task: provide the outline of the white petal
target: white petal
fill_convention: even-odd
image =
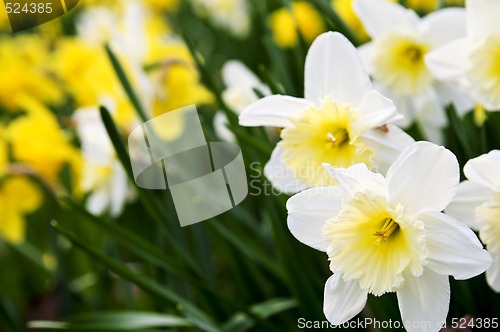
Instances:
[[[498,19],[498,14],[500,11],[500,2],[493,0],[469,0],[466,5],[467,17],[467,30],[470,37],[478,39],[488,35],[500,29],[500,22]]]
[[[324,296],[324,313],[329,322],[334,325],[339,325],[355,317],[365,307],[367,300],[367,292],[359,287],[359,282],[356,280],[344,281],[340,273],[336,273],[327,280],[325,285]]]
[[[452,275],[455,279],[462,280],[471,278],[485,272],[491,263],[491,256],[483,247],[477,237],[471,229],[461,222],[450,216],[437,212],[431,213],[424,213],[418,216],[418,220],[423,221],[426,232],[426,244],[429,251],[428,262],[428,267],[437,273],[447,275]]]
[[[262,84],[255,74],[248,69],[242,62],[235,60],[230,60],[225,63],[222,69],[222,77],[224,84],[228,87],[238,87],[242,90],[252,89]]]
[[[214,117],[213,121],[214,129],[218,137],[228,142],[235,142],[235,137],[232,131],[227,127],[228,121],[228,119],[225,113],[221,112],[217,112]]]
[[[459,164],[454,154],[443,147],[427,142],[416,142],[406,148],[390,168],[387,174],[388,189],[390,202],[394,208],[400,203],[403,207],[405,215],[414,216],[421,212],[430,211],[442,211],[449,203],[455,194],[456,188],[459,182]]]
[[[374,152],[373,159],[377,172],[384,174],[386,174],[390,166],[399,156],[406,147],[415,142],[413,138],[405,132],[396,126],[392,125],[389,125],[386,132],[380,129],[376,129],[365,132],[360,138],[363,143]]]
[[[110,201],[110,197],[109,193],[106,188],[100,188],[93,191],[89,196],[86,203],[86,208],[91,214],[98,215],[102,214],[108,206]]]
[[[447,104],[453,103],[459,115],[462,116],[473,108],[475,103],[474,103],[473,99],[469,97],[467,93],[466,93],[454,84],[444,81],[435,81],[433,85],[434,89],[440,97],[443,102]]]
[[[482,155],[476,158],[469,160],[464,167],[464,173],[469,180],[479,183],[487,187],[495,190],[500,188],[500,150],[494,150],[486,154]]]
[[[355,47],[342,34],[335,32],[328,32],[318,36],[309,49],[306,60],[305,69],[305,98],[310,101],[320,104],[325,98],[330,97],[335,101],[357,105],[364,93],[371,88],[371,84],[370,79],[362,64]]]
[[[301,242],[318,250],[326,251],[329,244],[324,238],[322,234],[322,228],[327,220],[336,216],[341,208],[341,200],[344,193],[340,187],[319,187],[305,190],[295,195],[288,200],[286,205],[288,212],[288,226],[292,234]]]
[[[448,313],[450,297],[450,289],[448,276],[438,274],[426,268],[423,275],[419,278],[409,277],[405,279],[403,288],[397,291],[397,296],[402,319],[408,332],[435,332],[440,331]]]
[[[444,80],[450,80],[459,78],[468,69],[469,63],[469,59],[472,49],[470,43],[467,38],[463,38],[449,43],[444,46],[430,52],[425,57],[425,62],[430,70],[437,79]]]
[[[294,177],[293,171],[286,166],[282,161],[283,155],[283,150],[278,147],[276,147],[273,152],[270,159],[264,168],[264,174],[271,182],[274,188],[284,193],[291,194],[301,191],[307,188],[308,186],[299,180]]]
[[[375,70],[374,62],[373,59],[375,55],[376,48],[374,43],[373,42],[369,42],[362,45],[357,48],[359,55],[365,67],[369,74],[372,74]],[[381,90],[376,89],[379,91]]]
[[[460,38],[464,38],[467,36],[466,25],[466,13],[464,8],[447,8],[436,11],[426,16],[422,20],[421,30],[425,39],[431,43],[432,48],[440,47],[450,42]]]
[[[416,98],[397,94],[382,87],[377,85],[377,90],[379,91],[384,95],[391,99],[396,106],[397,111],[404,117],[398,121],[394,124],[403,128],[407,128],[414,123],[417,115],[417,111],[414,99]]]
[[[286,127],[291,125],[290,117],[297,115],[301,111],[311,106],[311,104],[303,99],[289,96],[274,95],[272,96],[265,97],[251,104],[243,110],[239,117],[239,124],[243,126],[263,126]]]
[[[476,208],[489,200],[493,191],[486,186],[470,181],[463,181],[458,185],[456,194],[452,201],[445,210],[445,213],[461,221],[474,230],[478,230],[479,225],[476,220],[475,213]]]
[[[340,187],[350,196],[359,191],[362,191],[366,189],[383,196],[387,196],[386,183],[384,178],[381,174],[372,172],[368,170],[365,164],[356,164],[346,169],[344,168],[335,168],[330,165],[325,163],[324,166],[330,175],[334,177]]]
[[[371,90],[364,94],[357,108],[360,114],[359,119],[353,124],[353,128],[356,133],[360,134],[368,130],[388,124],[392,123],[403,118],[403,116],[397,112],[396,108],[392,101],[374,90]]]
[[[113,179],[112,177],[110,191],[111,195],[110,200],[110,212],[111,216],[115,217],[120,215],[126,202],[128,195],[128,179],[125,171],[122,165],[117,161],[115,161]]]
[[[375,38],[395,29],[408,28],[416,30],[420,20],[417,14],[411,10],[404,8],[403,6],[386,1],[380,0],[359,0],[354,3],[354,10],[362,22],[369,35],[373,38]]]
[[[500,292],[500,255],[497,255],[494,259],[493,263],[487,271],[486,274],[487,281],[490,286],[497,292]]]

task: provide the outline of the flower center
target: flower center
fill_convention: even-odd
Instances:
[[[485,40],[483,44],[472,53],[470,58],[471,62],[471,66],[466,75],[470,84],[469,83],[470,93],[481,103],[487,105],[496,109],[500,109],[500,34],[494,34]]]
[[[376,231],[373,235],[377,237],[375,241],[376,241],[376,244],[380,244],[381,241],[387,241],[387,240],[393,233],[398,231],[399,229],[399,224],[390,217],[384,219],[384,224],[380,230]]]
[[[343,202],[341,211],[337,217],[327,221],[323,229],[323,235],[330,244],[327,252],[331,262],[330,269],[335,273],[342,273],[345,280],[358,280],[360,287],[377,296],[394,291],[404,282],[404,273],[408,271],[415,276],[421,275],[427,254],[427,249],[425,244],[423,226],[405,221],[400,212],[388,209],[385,197],[368,191],[356,193],[353,197]]]
[[[301,112],[293,121],[293,126],[283,130],[281,134],[282,140],[279,145],[283,150],[283,163],[294,172],[294,176],[311,186],[334,185],[335,181],[325,170],[322,164],[329,163],[333,166],[345,168],[357,163],[366,163],[370,168],[372,151],[366,147],[354,132],[353,125],[359,114],[348,104],[337,103],[331,100],[326,100],[320,108],[310,107]]]
[[[386,35],[376,42],[376,50],[373,58],[374,70],[374,78],[386,87],[397,93],[405,95],[415,95],[423,92],[432,82],[433,78],[426,66],[424,60],[425,55],[428,51],[428,46],[413,35],[399,32]]]

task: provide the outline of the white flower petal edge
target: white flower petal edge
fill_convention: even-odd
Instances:
[[[264,168],[264,174],[271,182],[274,188],[284,193],[291,194],[299,192],[309,187],[304,183],[297,179],[295,177],[292,170],[287,167],[283,162],[283,150],[277,146],[273,151],[270,159]]]
[[[447,80],[458,79],[463,75],[470,65],[469,57],[473,49],[470,42],[467,38],[461,38],[461,39],[453,41],[439,48],[428,53],[425,57],[426,64],[435,77],[441,80]]]
[[[498,30],[500,26],[498,19],[498,14],[500,11],[500,2],[493,0],[468,0],[466,4],[467,18],[467,30],[471,38],[479,39],[492,33]]]
[[[451,203],[449,204],[445,210],[446,214],[462,221],[469,227],[474,230],[478,231],[480,226],[475,217],[475,209],[488,200],[493,192],[491,189],[481,184],[466,180],[462,182],[458,185],[457,192]]]
[[[397,27],[409,28],[416,31],[419,21],[419,17],[413,11],[389,2],[378,2],[370,0],[358,0],[353,5],[356,13],[364,23],[364,26],[370,36],[374,38],[383,34]]]
[[[492,259],[488,252],[484,250],[482,245],[472,230],[464,224],[450,216],[438,212],[422,213],[416,218],[420,221],[424,222],[426,231],[427,241],[427,247],[429,250],[428,267],[437,273],[447,275],[452,275],[455,279],[462,280],[471,278],[484,272],[486,266],[490,266]]]
[[[298,113],[311,105],[312,104],[303,99],[289,96],[277,95],[265,97],[251,104],[243,110],[239,117],[239,124],[243,126],[263,126],[288,127],[292,124],[289,118],[298,114]]]
[[[478,157],[468,161],[464,167],[464,173],[469,180],[479,183],[485,186],[494,190],[500,189],[500,150],[494,150],[486,154],[482,155]]]
[[[455,156],[448,150],[443,147],[427,142],[416,142],[405,149],[400,156],[390,168],[387,174],[388,189],[390,202],[396,202],[404,206],[404,214],[417,216],[420,212],[430,211],[443,211],[455,194],[457,186],[459,182],[459,165]]]
[[[341,34],[336,32],[328,32],[321,35],[314,41],[309,50],[307,55],[305,67],[305,98],[319,106],[325,97],[329,96],[337,102],[348,103],[353,105],[357,105],[364,94],[371,89],[372,85],[369,77],[363,66],[355,48],[350,41]]]
[[[464,8],[445,8],[429,14],[422,18],[422,23],[419,27],[425,38],[431,42],[433,47],[439,47],[459,38],[463,38],[467,34],[466,29],[466,12]]]
[[[392,123],[403,118],[403,116],[397,112],[396,108],[393,102],[375,90],[371,90],[363,95],[357,107],[357,108],[360,113],[360,119],[355,122],[354,129],[357,133],[362,133],[370,129],[382,126],[388,123]]]
[[[355,316],[365,307],[368,293],[360,288],[358,283],[356,280],[344,281],[340,273],[336,273],[327,280],[324,291],[324,313],[327,319],[334,325],[338,325],[353,318]]]
[[[323,164],[323,165],[332,177],[336,179],[338,186],[350,196],[359,191],[362,191],[368,188],[377,193],[381,193],[385,195],[387,194],[386,186],[386,182],[384,178],[381,174],[374,173],[368,170],[365,164],[356,164],[346,169],[342,168],[335,168],[328,164]]]
[[[445,322],[449,307],[450,295],[450,288],[448,276],[438,274],[426,268],[423,275],[418,278],[406,278],[404,286],[397,291],[397,296],[400,310],[403,322],[408,322],[405,327],[408,332],[425,332],[440,331],[442,322]]]
[[[372,130],[364,133],[361,138],[368,148],[379,152],[373,156],[374,165],[378,165],[376,171],[379,173],[386,174],[391,165],[391,161],[396,160],[403,150],[415,141],[401,129],[394,125],[388,125],[385,131],[381,129],[377,130]]]
[[[322,228],[327,220],[333,215],[337,214],[341,206],[341,200],[343,196],[343,191],[337,187],[319,187],[306,190],[292,197],[288,200],[286,205],[288,212],[288,226],[292,234],[301,242],[315,249],[322,251],[326,251],[328,244],[322,235]]]
[[[487,270],[486,275],[487,281],[490,286],[497,292],[500,292],[500,255],[496,257],[495,258],[490,268]]]

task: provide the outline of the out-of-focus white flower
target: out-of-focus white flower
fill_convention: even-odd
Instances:
[[[117,12],[108,7],[92,6],[94,7],[87,8],[79,15],[76,21],[76,28],[78,35],[82,37],[87,44],[100,46],[105,43],[117,38],[119,34],[118,25],[120,18]]]
[[[255,74],[251,71],[240,61],[232,60],[225,63],[222,69],[222,76],[223,82],[226,87],[222,94],[222,98],[227,105],[239,115],[245,107],[258,100],[258,98],[254,90],[255,89],[266,96],[272,94],[267,85],[263,84]],[[218,136],[228,141],[234,141],[234,136],[227,126],[228,120],[226,115],[219,111],[214,118],[214,127]]]
[[[467,37],[459,39],[432,52],[426,56],[426,62],[435,76],[445,80],[454,80],[460,84],[464,92],[468,94],[477,102],[481,104],[488,110],[500,110],[500,21],[497,16],[500,11],[500,1],[492,0],[468,0],[466,4],[467,26]],[[451,31],[451,29],[445,26],[444,30]]]
[[[226,88],[222,94],[225,103],[237,113],[240,114],[245,107],[258,100],[258,98],[254,90],[255,89],[264,95],[270,95],[271,93],[267,85],[263,84],[256,75],[247,68],[244,64],[239,61],[232,60],[225,63],[222,69],[222,78]]]
[[[246,0],[191,0],[197,13],[201,16],[207,17],[213,24],[224,29],[238,37],[245,37],[249,32],[251,24],[249,13],[249,9]]]
[[[121,213],[125,204],[128,199],[132,198],[133,194],[124,168],[116,158],[114,149],[104,126],[101,121],[97,108],[91,107],[78,109],[72,117],[76,124],[76,130],[81,142],[84,159],[84,163],[82,181],[81,185],[83,190],[90,193],[86,205],[87,209],[94,214],[101,214],[108,209],[112,216],[116,216]]]
[[[491,263],[491,257],[484,249],[473,232],[464,224],[441,212],[454,196],[459,179],[459,166],[455,156],[449,150],[427,142],[417,142],[407,147],[390,168],[386,177],[369,171],[363,163],[344,169],[334,169],[329,165],[325,165],[339,186],[308,189],[290,198],[287,203],[289,229],[299,241],[328,254],[332,275],[325,284],[324,313],[331,324],[342,324],[357,315],[364,307],[369,293],[378,296],[391,292],[396,292],[403,322],[415,322],[405,325],[408,331],[438,332],[447,315],[450,297],[449,274],[459,280],[471,278],[485,271]]]
[[[447,8],[432,13],[421,19],[415,12],[398,4],[383,0],[357,0],[354,5],[355,10],[373,41],[360,47],[360,53],[363,60],[381,92],[393,100],[397,109],[406,117],[397,124],[407,128],[415,120],[419,122],[427,137],[431,140],[437,142],[441,141],[441,128],[446,125],[447,121],[444,111],[446,105],[453,102],[461,115],[473,107],[473,102],[462,93],[459,89],[449,82],[435,79],[424,60],[425,55],[431,51],[466,35],[465,28],[465,10],[461,8]]]
[[[336,167],[346,167],[359,163],[366,163],[369,168],[375,168],[384,173],[405,147],[413,142],[412,138],[392,124],[403,117],[397,112],[393,102],[372,89],[370,78],[363,68],[355,47],[342,35],[334,32],[328,32],[319,36],[313,43],[306,58],[305,75],[305,98],[277,95],[266,97],[252,104],[241,113],[239,121],[242,126],[272,126],[285,128],[281,133],[282,140],[275,149],[264,170],[266,176],[276,188],[284,192],[293,193],[309,187],[326,185],[335,183],[322,166],[325,161]]]
[[[489,153],[473,159],[468,162],[464,168],[464,172],[468,180],[459,184],[457,194],[446,210],[446,213],[462,220],[470,227],[475,230],[479,231],[480,237],[485,244],[487,249],[493,257],[493,263],[486,273],[487,280],[489,284],[495,291],[500,292],[500,150],[494,150]]]

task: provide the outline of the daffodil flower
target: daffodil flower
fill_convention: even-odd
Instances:
[[[290,198],[287,203],[289,229],[298,240],[314,248],[327,252],[333,274],[326,282],[324,293],[324,313],[331,324],[342,324],[357,315],[365,306],[368,294],[380,296],[386,293],[396,292],[402,319],[408,331],[438,332],[447,315],[450,299],[449,274],[459,280],[471,278],[485,271],[491,263],[491,258],[470,228],[452,217],[442,213],[453,197],[459,181],[459,166],[455,156],[448,150],[428,142],[418,142],[408,146],[390,168],[386,176],[369,171],[364,164],[358,164],[345,169],[335,169],[329,165],[325,165],[339,185],[334,187],[311,188]]]
[[[225,63],[222,69],[222,80],[226,87],[222,94],[222,98],[227,105],[238,114],[242,112],[244,108],[258,100],[257,96],[254,89],[265,95],[271,95],[269,87],[261,82],[257,76],[241,62],[236,60],[232,60]],[[227,127],[228,120],[226,116],[223,112],[217,112],[214,118],[214,128],[218,136],[228,141],[234,141],[234,135]]]
[[[89,107],[79,109],[74,113],[73,118],[76,124],[77,133],[81,141],[84,164],[83,173],[81,184],[83,190],[90,193],[86,203],[86,208],[92,213],[98,215],[108,210],[112,216],[118,216],[122,211],[124,206],[128,199],[132,198],[133,193],[129,185],[127,176],[125,170],[116,157],[113,146],[102,123],[96,108]]]
[[[500,21],[497,16],[500,11],[500,1],[488,0],[470,0],[466,2],[467,30],[467,36],[446,45],[428,54],[425,61],[434,75],[440,79],[457,81],[463,89],[464,93],[468,94],[477,102],[481,104],[488,110],[500,110]],[[446,31],[452,31],[452,28],[446,27]]]
[[[307,55],[305,69],[305,98],[277,95],[269,96],[259,100],[246,108],[239,117],[240,124],[244,126],[265,126],[284,127],[281,138],[264,170],[266,176],[276,188],[284,192],[293,193],[308,187],[335,184],[323,167],[322,163],[327,162],[336,167],[346,167],[359,163],[366,163],[369,168],[375,168],[384,173],[401,152],[404,147],[413,142],[412,138],[391,123],[402,118],[391,101],[373,89],[369,76],[364,69],[354,46],[341,34],[334,32],[328,32],[319,36],[313,43]]]
[[[12,243],[20,243],[24,241],[26,225],[25,220],[25,215],[35,211],[42,204],[42,196],[37,187],[33,184],[26,177],[18,176],[11,176],[0,181],[0,236],[4,239]]]
[[[446,213],[461,219],[470,227],[479,232],[480,237],[485,244],[487,249],[493,257],[493,263],[486,273],[487,282],[495,291],[500,292],[500,150],[494,150],[471,160],[464,166],[464,172],[468,180],[459,184],[456,196],[447,208]]]
[[[417,120],[428,139],[437,143],[442,141],[441,130],[447,122],[444,107],[452,101],[461,115],[473,107],[473,102],[462,93],[455,85],[443,80],[436,80],[424,61],[425,55],[429,52],[457,39],[465,36],[465,12],[463,8],[448,8],[437,11],[421,18],[413,11],[405,8],[398,4],[382,0],[359,0],[354,3],[355,10],[373,40],[360,48],[360,54],[369,71],[381,92],[393,100],[398,110],[405,116],[404,120],[397,124],[407,127]]]

